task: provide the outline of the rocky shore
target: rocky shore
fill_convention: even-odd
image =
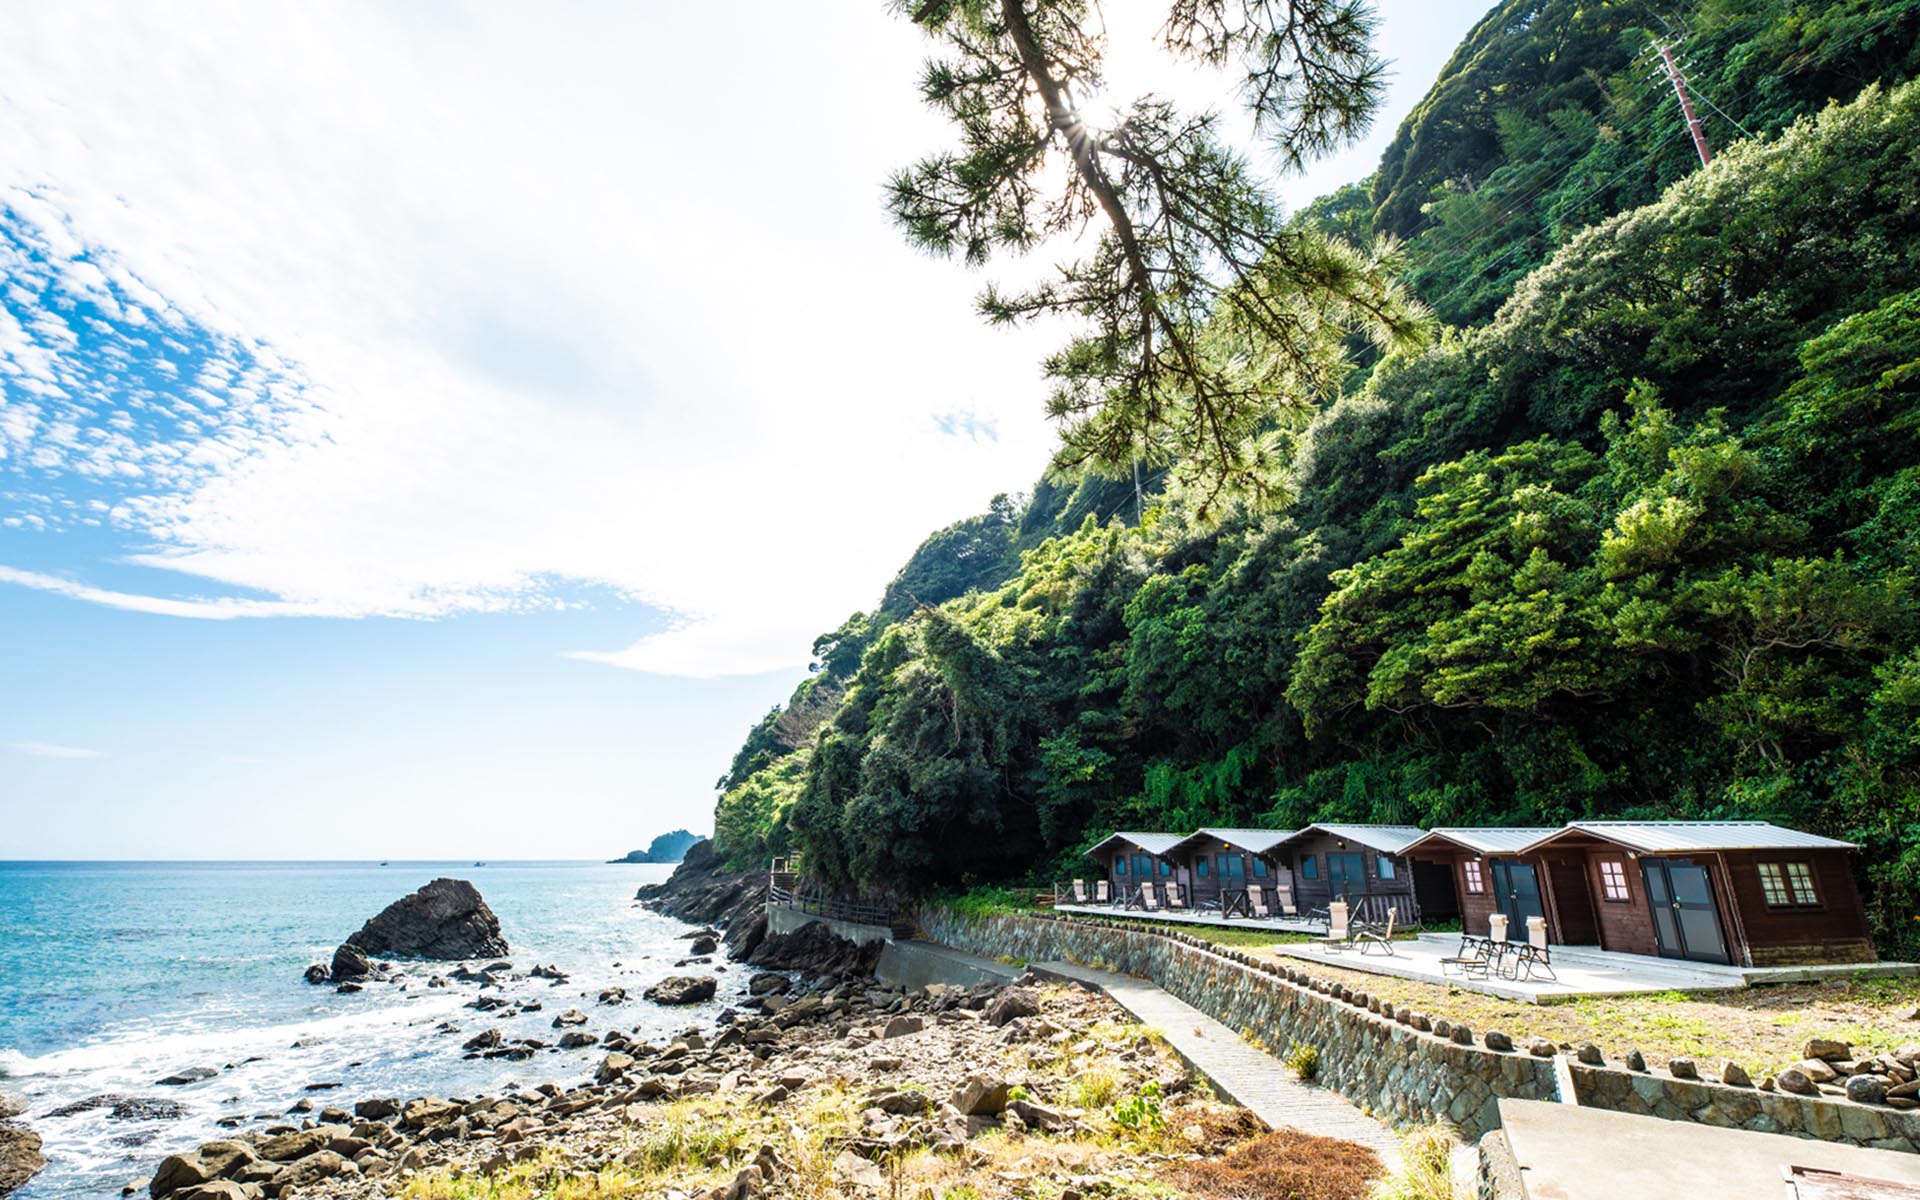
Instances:
[[[861,949],[813,925],[791,935],[767,935],[760,903],[764,874],[723,872],[703,842],[668,883],[641,891],[646,904],[703,926],[690,933],[688,964],[710,960],[723,939],[733,960],[760,967],[743,1002],[665,1039],[590,1032],[588,1015],[572,1008],[553,1018],[562,1043],[603,1048],[591,1081],[479,1096],[362,1097],[249,1128],[166,1159],[122,1194],[145,1192],[156,1200],[274,1200],[387,1196],[512,1198],[552,1192],[561,1177],[577,1178],[579,1196],[646,1195],[698,1200],[834,1195],[939,1195],[964,1181],[980,1197],[1043,1194],[1071,1199],[1169,1187],[1195,1195],[1228,1195],[1238,1150],[1266,1132],[1248,1112],[1216,1102],[1167,1048],[1102,996],[1032,981],[962,990],[938,985],[910,993],[877,984],[871,974],[878,947]],[[703,973],[660,978],[643,995],[661,1005],[703,998],[714,976]],[[1329,1142],[1312,1153],[1337,1156],[1356,1179],[1377,1170],[1369,1151]],[[469,1054],[502,1052],[481,1033],[465,1045]]]

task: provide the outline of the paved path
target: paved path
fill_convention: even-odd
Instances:
[[[1247,1044],[1227,1026],[1147,981],[1062,962],[1032,963],[1034,974],[1069,981],[1103,991],[1142,1023],[1157,1029],[1188,1064],[1211,1082],[1222,1097],[1245,1106],[1275,1128],[1290,1127],[1314,1134],[1361,1143],[1375,1150],[1390,1169],[1400,1164],[1399,1140],[1394,1133],[1334,1091],[1298,1081],[1277,1059]]]

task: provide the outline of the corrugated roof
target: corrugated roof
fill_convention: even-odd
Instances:
[[[1398,854],[1424,836],[1427,832],[1414,826],[1396,825],[1341,824],[1315,823],[1298,832],[1304,834],[1316,831],[1363,845],[1388,854]]]
[[[1558,827],[1438,827],[1430,831],[1420,840],[1443,839],[1482,855],[1495,855],[1515,853],[1551,834],[1558,832]]]
[[[1579,831],[1645,853],[1679,853],[1693,851],[1792,849],[1853,849],[1855,844],[1759,821],[1629,821],[1597,820],[1573,822],[1528,844],[1526,851]]]
[[[1209,828],[1199,829],[1193,834],[1182,840],[1182,846],[1199,841],[1216,840],[1252,854],[1263,855],[1296,836],[1299,831],[1287,829]]]
[[[1090,849],[1087,853],[1091,855],[1104,849],[1117,840],[1129,843],[1156,856],[1164,856],[1176,845],[1185,839],[1185,835],[1160,832],[1140,832],[1123,831],[1114,833]]]

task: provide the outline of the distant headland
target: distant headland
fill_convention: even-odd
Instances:
[[[632,850],[623,857],[608,861],[627,863],[677,864],[682,861],[688,848],[702,838],[683,829],[656,836],[645,850]]]

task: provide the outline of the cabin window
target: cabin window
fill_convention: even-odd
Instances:
[[[1303,879],[1317,879],[1319,876],[1317,856],[1310,855],[1303,855],[1300,861],[1300,874]]]
[[[1463,862],[1463,869],[1467,894],[1476,895],[1484,894],[1484,885],[1481,862],[1477,859],[1470,859]]]
[[[1378,855],[1376,861],[1376,873],[1378,878],[1382,880],[1391,880],[1397,877],[1392,859],[1384,855]]]
[[[1253,875],[1257,878],[1266,878],[1268,873],[1267,865],[1264,859],[1256,858],[1252,860]]]
[[[1364,859],[1361,854],[1354,852],[1341,853],[1331,852],[1327,855],[1329,881],[1336,886],[1345,884],[1361,891],[1365,891]]]
[[[1630,897],[1623,861],[1616,859],[1601,859],[1599,865],[1604,899],[1609,902],[1628,902]]]
[[[1207,878],[1209,875],[1209,861],[1206,857],[1202,857],[1196,860],[1195,868],[1197,876],[1201,878]]]
[[[1778,908],[1819,906],[1820,901],[1814,885],[1810,865],[1805,862],[1770,863],[1757,864],[1764,898],[1768,906]]]
[[[1164,876],[1171,876],[1173,873],[1173,868],[1171,863],[1166,861],[1161,861],[1159,865],[1160,867],[1160,873]]]
[[[1127,860],[1123,857],[1116,859],[1116,873],[1120,875],[1126,875],[1128,872],[1128,865]]]

